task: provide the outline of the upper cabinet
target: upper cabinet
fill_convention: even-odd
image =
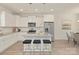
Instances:
[[[5,26],[5,12],[3,10],[0,14],[0,26]]]
[[[34,16],[28,16],[24,17],[16,16],[16,26],[19,27],[28,27],[28,23],[32,22],[36,23],[36,17]]]
[[[8,12],[4,11],[2,11],[0,17],[1,17],[0,20],[1,23],[0,24],[2,26],[16,26],[16,22],[15,17],[14,15]]]
[[[16,16],[16,26],[19,27],[27,27],[27,17],[24,17]]]
[[[54,15],[44,15],[44,21],[47,22],[54,22]]]
[[[2,11],[0,15],[1,16],[0,19],[0,24],[1,26],[5,26],[16,27],[14,26],[19,27],[28,27],[28,23],[33,23],[31,22],[36,23],[36,27],[43,27],[44,26],[44,22],[54,22],[54,16],[52,15],[44,15],[30,16],[22,17],[18,15],[15,15],[9,12],[3,11]]]
[[[16,19],[16,26],[27,27],[28,27],[28,23],[36,23],[36,27],[43,27],[44,25],[45,20],[47,22],[54,22],[54,16],[52,15],[43,15],[45,16],[41,15],[36,15],[38,16],[31,16],[21,17],[17,16]]]
[[[28,22],[35,22],[36,24],[36,16],[27,16],[28,18]]]
[[[10,13],[7,13],[6,11],[5,16],[5,25],[8,26],[16,26],[16,20],[14,15]]]
[[[43,27],[44,25],[44,17],[42,16],[36,16],[36,27]]]
[[[40,27],[43,26],[43,16],[27,16],[27,25],[28,27],[28,23],[36,23],[36,27]]]

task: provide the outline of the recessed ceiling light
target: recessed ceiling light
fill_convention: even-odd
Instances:
[[[50,11],[54,11],[54,9],[50,9]]]
[[[23,9],[20,9],[20,11],[23,11]]]

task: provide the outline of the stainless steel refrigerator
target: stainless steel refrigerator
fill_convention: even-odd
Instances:
[[[52,35],[52,41],[54,41],[54,22],[44,22],[44,26],[45,32]]]

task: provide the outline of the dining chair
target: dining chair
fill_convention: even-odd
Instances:
[[[66,33],[68,41],[68,43],[71,39],[71,37],[67,31]]]
[[[79,34],[74,33],[74,42],[75,44],[79,44]]]

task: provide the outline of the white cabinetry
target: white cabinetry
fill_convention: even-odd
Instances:
[[[0,26],[5,26],[5,12],[3,10],[0,15]]]
[[[34,47],[30,44],[24,44],[24,51],[32,51],[32,47]]]
[[[40,27],[43,26],[43,21],[44,23],[43,16],[30,16],[22,17],[16,16],[16,26],[28,27],[28,23],[31,22],[32,22],[36,23],[36,27]]]
[[[42,41],[44,40],[48,40],[51,41],[51,35],[46,35],[40,36],[36,34],[37,35],[32,35],[28,36],[24,35],[22,36],[26,39],[25,40],[31,39],[29,40],[32,40],[31,44],[24,44],[24,51],[51,51],[51,42],[50,44],[46,44]],[[40,40],[42,42],[38,44],[34,44],[34,40]]]
[[[16,16],[16,26],[19,27],[27,27],[27,23],[28,21],[27,17],[24,17]]]
[[[20,22],[19,23],[20,19],[20,16],[16,15],[15,16],[16,22],[16,26],[19,26]]]
[[[36,16],[28,16],[28,22],[36,22]]]
[[[36,27],[43,27],[44,26],[44,22],[43,18],[44,20],[43,16],[37,16],[36,19]]]
[[[37,16],[36,19],[36,21],[37,33],[44,32],[44,17],[42,16]]]
[[[44,15],[44,21],[47,22],[54,22],[54,15]]]
[[[4,11],[2,11],[0,17],[1,15],[1,21],[0,19],[1,23],[1,26],[16,26],[16,22],[15,17],[12,13]]]
[[[16,34],[12,34],[10,35],[2,36],[0,39],[0,53],[4,51],[5,50],[18,41],[17,36],[16,38]]]
[[[15,17],[13,14],[6,12],[5,15],[5,26],[16,26],[16,22]]]
[[[51,51],[51,44],[43,44],[43,51]]]

